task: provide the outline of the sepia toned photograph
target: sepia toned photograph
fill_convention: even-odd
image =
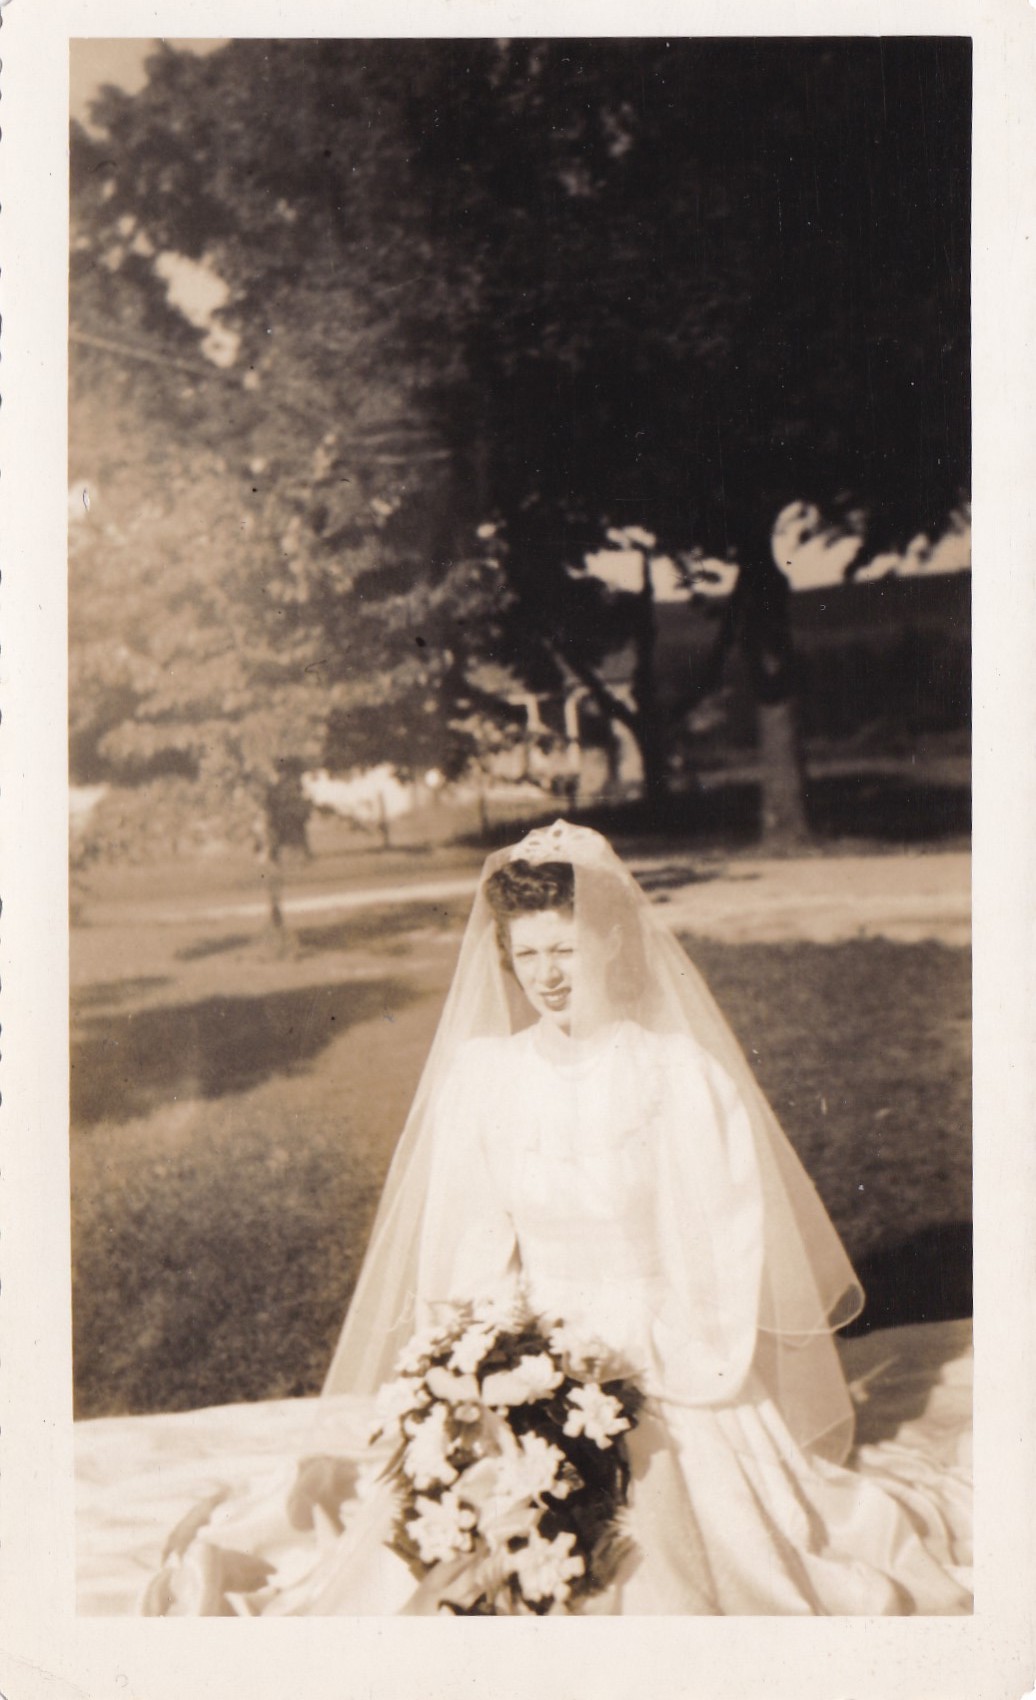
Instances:
[[[0,315],[2,1161],[0,1165],[0,1689],[13,1700],[178,1700],[185,1694],[354,1700],[572,1700],[1015,1700],[1032,1686],[1036,1372],[1030,1311],[1034,967],[1032,358],[1036,13],[1019,0],[648,0],[646,7],[327,0],[52,0],[3,8]]]
[[[961,1617],[972,1613],[971,314],[972,44],[967,36],[78,39],[71,42],[68,475],[72,1278],[77,1613],[91,1617],[426,1616]]]

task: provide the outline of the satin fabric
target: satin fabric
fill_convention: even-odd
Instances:
[[[762,1190],[748,1118],[723,1070],[689,1040],[617,1023],[590,1041],[571,1043],[542,1025],[510,1038],[475,1041],[462,1049],[436,1112],[442,1123],[430,1183],[428,1219],[439,1225],[419,1249],[419,1309],[431,1312],[437,1301],[524,1292],[533,1306],[622,1352],[650,1399],[631,1442],[633,1551],[616,1583],[589,1610],[617,1614],[885,1615],[966,1612],[970,1598],[953,1572],[954,1555],[936,1501],[917,1488],[848,1470],[796,1444],[759,1368],[764,1343],[757,1326],[763,1267]],[[342,1510],[322,1502],[308,1568],[251,1578],[243,1610],[269,1615],[425,1614],[436,1607],[386,1545],[394,1510],[391,1492],[369,1472],[359,1502]],[[201,1550],[222,1547],[217,1521],[175,1540],[176,1560],[151,1589],[147,1610],[193,1610],[175,1575],[196,1573]],[[231,1518],[224,1537],[240,1544]],[[457,1231],[442,1232],[453,1208]]]
[[[450,1125],[432,1181],[432,1219],[463,1193],[471,1225],[450,1242],[439,1232],[422,1247],[420,1292],[454,1299],[520,1282],[533,1306],[621,1351],[653,1400],[631,1448],[634,1466],[632,1525],[640,1552],[606,1607],[621,1612],[876,1614],[965,1610],[968,1597],[924,1543],[925,1533],[939,1545],[938,1518],[920,1519],[890,1492],[796,1446],[765,1383],[765,1340],[758,1331],[763,1262],[763,1192],[748,1115],[724,1070],[687,1037],[654,1034],[625,1021],[590,1040],[572,1042],[543,1023],[509,1040],[476,1040],[463,1052],[439,1113]]]

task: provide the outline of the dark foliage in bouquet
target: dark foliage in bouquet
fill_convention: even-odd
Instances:
[[[411,1341],[399,1360],[397,1377],[381,1390],[376,1438],[396,1441],[385,1472],[399,1498],[392,1545],[421,1580],[420,1600],[457,1615],[568,1614],[609,1585],[632,1545],[622,1522],[631,1474],[626,1439],[636,1423],[644,1396],[619,1358],[598,1342],[580,1339],[560,1321],[535,1315],[524,1302],[488,1301],[441,1308],[437,1321]]]

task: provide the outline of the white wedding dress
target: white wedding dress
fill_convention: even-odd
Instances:
[[[608,1614],[815,1615],[967,1612],[971,1602],[953,1562],[960,1555],[938,1499],[903,1473],[885,1480],[843,1467],[797,1445],[770,1391],[758,1314],[763,1255],[762,1196],[749,1122],[726,1076],[688,1036],[655,1034],[624,1020],[588,1040],[571,1041],[543,1022],[509,1037],[470,1040],[459,1052],[435,1110],[440,1125],[419,1259],[418,1306],[522,1288],[535,1308],[622,1352],[650,1396],[630,1445],[633,1476],[628,1524],[636,1544],[618,1580],[587,1609]],[[202,1609],[270,1615],[406,1614],[433,1611],[407,1566],[386,1547],[394,1512],[390,1491],[371,1477],[360,1497],[341,1503],[347,1478],[326,1457],[266,1492],[241,1490],[195,1512],[172,1542],[172,1557],[150,1589],[146,1611],[174,1613]]]

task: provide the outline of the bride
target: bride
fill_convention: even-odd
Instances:
[[[632,1367],[648,1399],[629,1441],[631,1549],[613,1583],[583,1609],[612,1614],[805,1615],[967,1612],[938,1507],[917,1488],[846,1469],[853,1415],[832,1334],[859,1311],[863,1297],[837,1235],[704,984],[605,839],[560,821],[487,860],[434,1045],[388,1179],[363,1269],[324,1392],[376,1395],[412,1334],[445,1302],[516,1299],[609,1346]],[[288,1495],[231,1497],[198,1509],[174,1534],[144,1603],[145,1613],[224,1612],[270,1615],[422,1613],[437,1609],[390,1546],[395,1499],[384,1482],[346,1499],[347,1476],[328,1459],[304,1462]]]

